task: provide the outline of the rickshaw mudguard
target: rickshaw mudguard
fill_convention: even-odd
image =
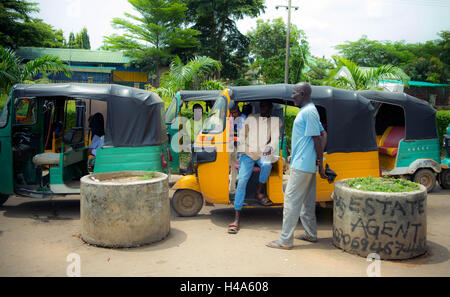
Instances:
[[[175,183],[172,188],[173,190],[177,190],[186,189],[195,191],[201,193],[200,185],[198,180],[196,176],[194,175],[187,175],[185,176],[184,176]]]

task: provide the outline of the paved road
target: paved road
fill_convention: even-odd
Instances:
[[[227,234],[227,224],[233,219],[233,209],[229,206],[205,206],[196,218],[182,218],[172,215],[170,235],[164,241],[149,246],[132,249],[109,249],[93,247],[82,242],[78,235],[80,231],[79,196],[71,196],[66,198],[40,200],[12,197],[0,209],[0,276],[65,276],[68,264],[67,257],[72,252],[81,256],[81,276],[365,276],[369,262],[364,258],[346,253],[334,247],[331,242],[332,209],[322,209],[318,210],[319,242],[315,244],[296,241],[294,250],[288,251],[265,248],[265,242],[279,238],[282,216],[281,209],[258,208],[244,210],[241,231],[236,235]],[[450,244],[450,190],[442,190],[438,186],[428,199],[428,253],[424,256],[406,261],[381,261],[381,272],[382,276],[450,276],[449,248]],[[299,233],[303,229],[299,223]]]

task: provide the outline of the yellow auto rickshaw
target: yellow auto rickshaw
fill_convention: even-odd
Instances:
[[[182,177],[172,188],[176,191],[172,199],[172,207],[181,216],[195,216],[202,208],[204,201],[215,204],[231,204],[234,200],[234,194],[230,189],[229,175],[231,166],[230,161],[230,144],[233,140],[233,128],[230,116],[230,111],[234,105],[243,102],[253,107],[253,113],[257,113],[260,102],[268,100],[273,103],[272,115],[280,118],[282,122],[280,129],[280,140],[282,148],[285,134],[285,118],[287,105],[294,106],[294,102],[291,98],[293,85],[283,84],[271,85],[230,87],[221,92],[195,141],[193,151],[193,159],[195,166],[195,174]],[[319,113],[321,122],[328,135],[328,140],[324,156],[324,167],[327,163],[337,174],[336,180],[356,177],[380,175],[377,143],[374,122],[373,108],[369,100],[354,92],[335,88],[318,86],[312,88],[312,99]],[[283,180],[287,183],[287,178],[283,178],[283,158],[279,158],[272,166],[271,174],[266,184],[266,193],[275,206],[283,206]],[[317,202],[323,206],[330,202],[333,189],[333,185],[317,176]],[[246,207],[260,205],[254,195],[259,173],[256,167],[247,185],[246,197],[244,203]],[[284,112],[278,108],[279,105],[284,105]],[[284,155],[281,148],[279,155]]]

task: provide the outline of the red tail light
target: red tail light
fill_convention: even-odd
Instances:
[[[170,150],[169,150],[168,154],[169,152],[169,161],[172,162],[173,161],[173,157]]]
[[[164,154],[162,152],[161,154],[161,160],[163,169],[166,169],[168,165],[164,158]]]

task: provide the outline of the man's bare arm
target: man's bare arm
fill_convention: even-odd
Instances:
[[[321,133],[321,141],[322,151],[325,152],[326,144],[327,146],[327,133],[324,129]]]
[[[319,168],[319,173],[321,177],[321,178],[326,179],[327,177],[323,165],[323,151],[321,139],[321,136],[313,136],[314,146],[317,156],[317,164]]]

